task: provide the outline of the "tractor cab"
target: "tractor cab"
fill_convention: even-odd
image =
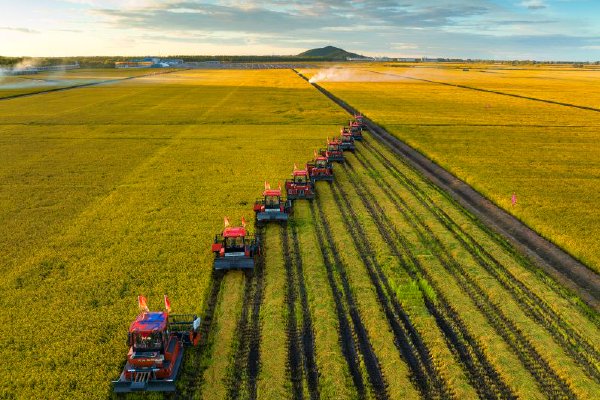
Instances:
[[[306,168],[308,172],[310,178],[313,182],[321,180],[328,181],[333,181],[333,169],[332,164],[328,161],[327,157],[319,155],[315,152],[313,161],[306,164]]]
[[[176,391],[175,382],[183,360],[184,345],[198,345],[200,338],[200,319],[194,315],[170,314],[170,301],[164,296],[166,311],[150,312],[147,307],[145,297],[139,296],[138,300],[140,312],[129,328],[127,343],[129,347],[126,363],[118,381],[113,381],[113,389],[115,393],[125,393],[143,391],[172,392]]]
[[[341,136],[341,141],[340,148],[344,151],[348,150],[353,152],[355,151],[355,147],[354,138],[350,132],[343,132]]]
[[[305,199],[312,199],[315,197],[314,184],[310,178],[309,174],[307,170],[298,170],[294,165],[294,170],[292,174],[292,179],[286,180],[285,185],[287,198],[290,200]]]
[[[355,114],[354,117],[354,121],[360,124],[361,128],[366,128],[366,124],[364,118],[365,117],[361,114]]]
[[[331,140],[328,139],[327,144],[327,149],[320,149],[320,154],[326,157],[329,162],[344,162],[343,152],[340,147],[341,141],[336,138]]]
[[[359,122],[355,121],[350,121],[349,124],[350,131],[354,139],[359,141],[363,139],[363,135],[362,132],[363,128],[363,124]]]
[[[255,257],[260,251],[258,239],[248,234],[246,228],[246,221],[242,218],[242,227],[229,227],[229,220],[225,218],[225,227],[221,235],[216,235],[212,247],[212,251],[215,256],[213,266],[215,270],[246,269],[253,270],[255,263]]]
[[[340,129],[340,135],[349,134],[351,134],[350,128],[349,126],[345,126]]]
[[[271,221],[287,221],[291,210],[291,199],[283,200],[281,193],[281,188],[275,189],[271,189],[269,184],[265,182],[265,189],[263,193],[263,198],[257,200],[254,205],[254,210],[256,214],[257,222],[259,223]]]

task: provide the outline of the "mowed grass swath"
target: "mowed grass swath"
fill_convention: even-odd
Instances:
[[[152,308],[159,308],[162,293],[169,294],[175,311],[200,314],[212,268],[210,246],[213,235],[221,229],[224,214],[237,222],[244,214],[251,221],[251,203],[260,193],[264,179],[275,182],[288,176],[294,161],[307,159],[340,119],[340,111],[298,80],[291,71],[228,72],[212,71],[181,73],[7,101],[1,105],[2,191],[2,306],[12,312],[2,314],[2,336],[8,339],[2,348],[4,385],[3,396],[73,398],[90,397],[105,398],[110,390],[110,381],[118,376],[125,354],[125,330],[136,312],[135,295],[145,294]]]
[[[430,68],[372,68],[358,71],[354,82],[320,82],[323,86],[355,107],[418,150],[471,185],[491,200],[505,209],[597,271],[600,267],[600,218],[593,211],[600,200],[599,193],[596,189],[600,180],[600,159],[591,155],[600,153],[599,140],[600,113],[593,111],[403,78],[405,76],[448,82],[585,106],[596,106],[595,95],[584,96],[591,88],[600,86],[596,71],[558,71],[560,80],[543,80],[550,72],[534,72],[531,88],[524,84],[530,76],[530,70],[481,72]],[[517,204],[511,205],[512,192],[516,194]],[[393,73],[398,76],[383,75],[375,72]],[[504,78],[496,78],[498,72]]]

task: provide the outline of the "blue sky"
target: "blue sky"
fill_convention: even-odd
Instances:
[[[499,59],[577,60],[600,61],[600,0],[401,0],[321,1],[155,0],[0,0],[0,55],[21,56],[217,54],[295,54],[307,49],[331,44],[366,55],[449,57]]]

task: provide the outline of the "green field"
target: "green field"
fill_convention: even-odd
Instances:
[[[593,211],[600,201],[600,157],[594,156],[600,153],[600,116],[599,112],[404,78],[400,76],[449,83],[589,107],[598,107],[600,80],[597,71],[569,71],[491,70],[486,71],[436,68],[401,68],[371,68],[375,72],[363,71],[355,82],[321,82],[323,86],[355,107],[394,134],[475,188],[485,196],[523,221],[545,237],[562,247],[596,271],[600,270],[600,216]],[[517,197],[517,206],[510,205],[513,191]],[[398,76],[381,75],[381,71]]]
[[[107,398],[125,362],[127,327],[137,314],[136,295],[145,294],[151,308],[160,308],[163,293],[169,294],[174,312],[205,314],[215,300],[211,329],[199,347],[189,350],[177,389],[181,398],[224,399],[320,398],[324,399],[369,398],[594,398],[600,391],[600,343],[598,314],[537,269],[530,261],[474,218],[368,134],[344,165],[335,164],[335,183],[318,182],[315,202],[296,201],[291,221],[285,226],[270,225],[262,230],[263,254],[253,275],[236,272],[213,276],[210,245],[226,214],[234,224],[243,216],[252,221],[252,202],[260,196],[264,180],[274,183],[288,178],[294,163],[301,165],[349,118],[343,111],[290,70],[210,71],[178,72],[0,102],[0,263],[4,277],[0,281],[2,377],[0,398]],[[433,136],[441,127],[420,125],[415,119],[488,119],[472,111],[478,102],[467,97],[461,118],[439,104],[457,99],[444,91],[428,94],[429,105],[414,86],[413,99],[399,106],[383,98],[383,93],[397,93],[399,83],[324,83],[361,110],[391,128],[404,127],[403,118],[414,118],[402,130]],[[497,102],[496,121],[517,120],[512,103]],[[527,196],[517,188],[520,208],[532,210]],[[534,126],[521,130],[521,136],[534,139],[539,132]],[[584,110],[568,110],[582,125]],[[580,236],[574,243],[584,247],[588,236]],[[592,129],[568,130],[592,135]],[[551,118],[567,118],[558,111]],[[582,212],[588,223],[594,217]]]

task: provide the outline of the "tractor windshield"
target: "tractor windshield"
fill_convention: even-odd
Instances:
[[[328,146],[328,150],[331,151],[338,151],[339,149],[339,148],[338,144],[329,144]]]
[[[153,332],[149,334],[141,333],[135,333],[133,336],[133,344],[134,350],[139,351],[154,351],[162,349],[163,340],[163,336],[162,332]]]
[[[244,237],[240,236],[236,237],[229,237],[225,238],[225,245],[226,251],[229,250],[239,250],[244,248]]]
[[[325,168],[326,166],[326,162],[327,164],[326,160],[323,160],[321,159],[316,161],[316,167],[321,168]]]
[[[299,175],[294,177],[294,181],[295,183],[304,184],[307,182],[307,177],[304,175]]]
[[[279,207],[279,197],[277,196],[265,196],[265,206],[268,208],[274,208]]]

